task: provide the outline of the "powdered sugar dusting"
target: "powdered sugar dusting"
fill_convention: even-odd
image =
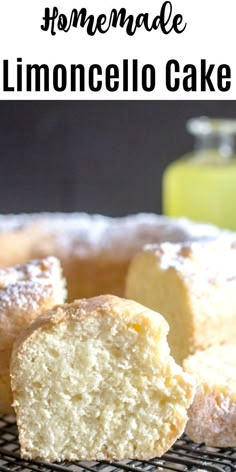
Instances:
[[[52,296],[53,292],[53,287],[45,281],[32,281],[21,281],[17,283],[12,284],[6,287],[5,290],[0,292],[0,304],[1,310],[11,310],[16,308],[22,312],[35,311],[39,309],[39,303],[42,303],[44,299],[47,299]]]
[[[159,243],[165,241],[174,242],[216,238],[221,231],[217,228],[210,225],[194,223],[184,219],[171,219],[166,217],[153,214],[141,214],[118,218],[114,218],[97,215],[90,215],[83,213],[68,213],[68,214],[56,213],[52,214],[46,213],[41,214],[23,215],[5,215],[0,216],[0,232],[5,232],[15,230],[25,230],[36,234],[36,238],[38,245],[43,247],[49,244],[54,249],[56,254],[69,255],[85,257],[103,254],[110,255],[114,258],[130,257],[146,244],[151,243]],[[38,238],[41,233],[41,240]]]
[[[236,278],[236,254],[235,235],[223,231],[216,239],[204,239],[200,241],[190,241],[172,244],[167,242],[159,245],[146,245],[144,249],[146,251],[155,253],[158,258],[160,269],[165,270],[173,268],[184,276],[188,277],[192,277],[196,280],[201,279],[203,285],[206,279],[218,280],[223,279],[229,280]]]
[[[189,410],[189,419],[186,430],[187,434],[196,442],[204,442],[210,446],[221,447],[236,447],[236,432],[235,428],[236,420],[236,382],[235,378],[236,364],[235,360],[236,352],[236,345],[232,344],[217,346],[213,346],[204,351],[196,353],[188,358],[184,362],[184,369],[196,377],[198,386],[194,401]]]
[[[1,341],[0,348],[0,352],[10,348],[14,340],[24,326],[25,326],[43,311],[52,307],[56,304],[63,303],[66,295],[65,284],[62,277],[60,263],[55,257],[49,257],[44,259],[32,261],[27,264],[8,268],[0,270],[0,337]]]
[[[28,281],[33,282],[35,279],[37,282],[41,281],[45,281],[47,282],[57,275],[60,270],[60,264],[58,260],[54,257],[49,257],[42,260],[35,260],[23,265],[16,265],[16,266],[3,269],[0,269],[0,290],[10,285],[16,284],[18,282],[24,282]]]

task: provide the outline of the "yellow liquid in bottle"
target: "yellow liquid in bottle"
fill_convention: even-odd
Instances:
[[[200,221],[215,224],[221,227],[236,230],[236,156],[228,158],[222,158],[217,151],[209,150],[204,152],[186,156],[170,165],[165,171],[163,179],[163,210],[166,215],[177,217],[183,216],[196,221]]]

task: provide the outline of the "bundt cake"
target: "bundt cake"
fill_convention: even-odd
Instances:
[[[31,259],[40,258],[54,255],[60,259],[68,285],[68,299],[72,301],[77,298],[88,297],[102,294],[111,293],[124,296],[125,278],[130,260],[145,244],[167,241],[175,242],[217,237],[219,231],[216,227],[189,222],[184,219],[174,220],[161,216],[150,214],[143,214],[120,218],[111,218],[98,215],[90,215],[81,213],[61,214],[42,213],[29,215],[0,215],[0,267],[23,263]]]

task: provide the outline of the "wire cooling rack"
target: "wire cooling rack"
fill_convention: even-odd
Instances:
[[[105,461],[99,462],[85,462],[63,463],[58,464],[52,463],[46,463],[35,461],[25,461],[20,458],[17,431],[14,417],[7,416],[0,419],[0,472],[105,472],[168,472],[198,472],[202,471],[211,472],[236,472],[236,449],[222,449],[210,448],[203,445],[195,444],[184,436],[160,459],[156,458],[148,461],[136,461],[132,460],[119,462],[109,462]]]

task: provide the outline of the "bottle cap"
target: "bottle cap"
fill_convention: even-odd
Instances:
[[[236,119],[217,119],[213,118],[213,119],[206,117],[200,117],[198,118],[194,118],[187,121],[187,129],[191,134],[196,135],[206,135],[206,136],[211,134],[216,135],[232,135],[236,134]]]

